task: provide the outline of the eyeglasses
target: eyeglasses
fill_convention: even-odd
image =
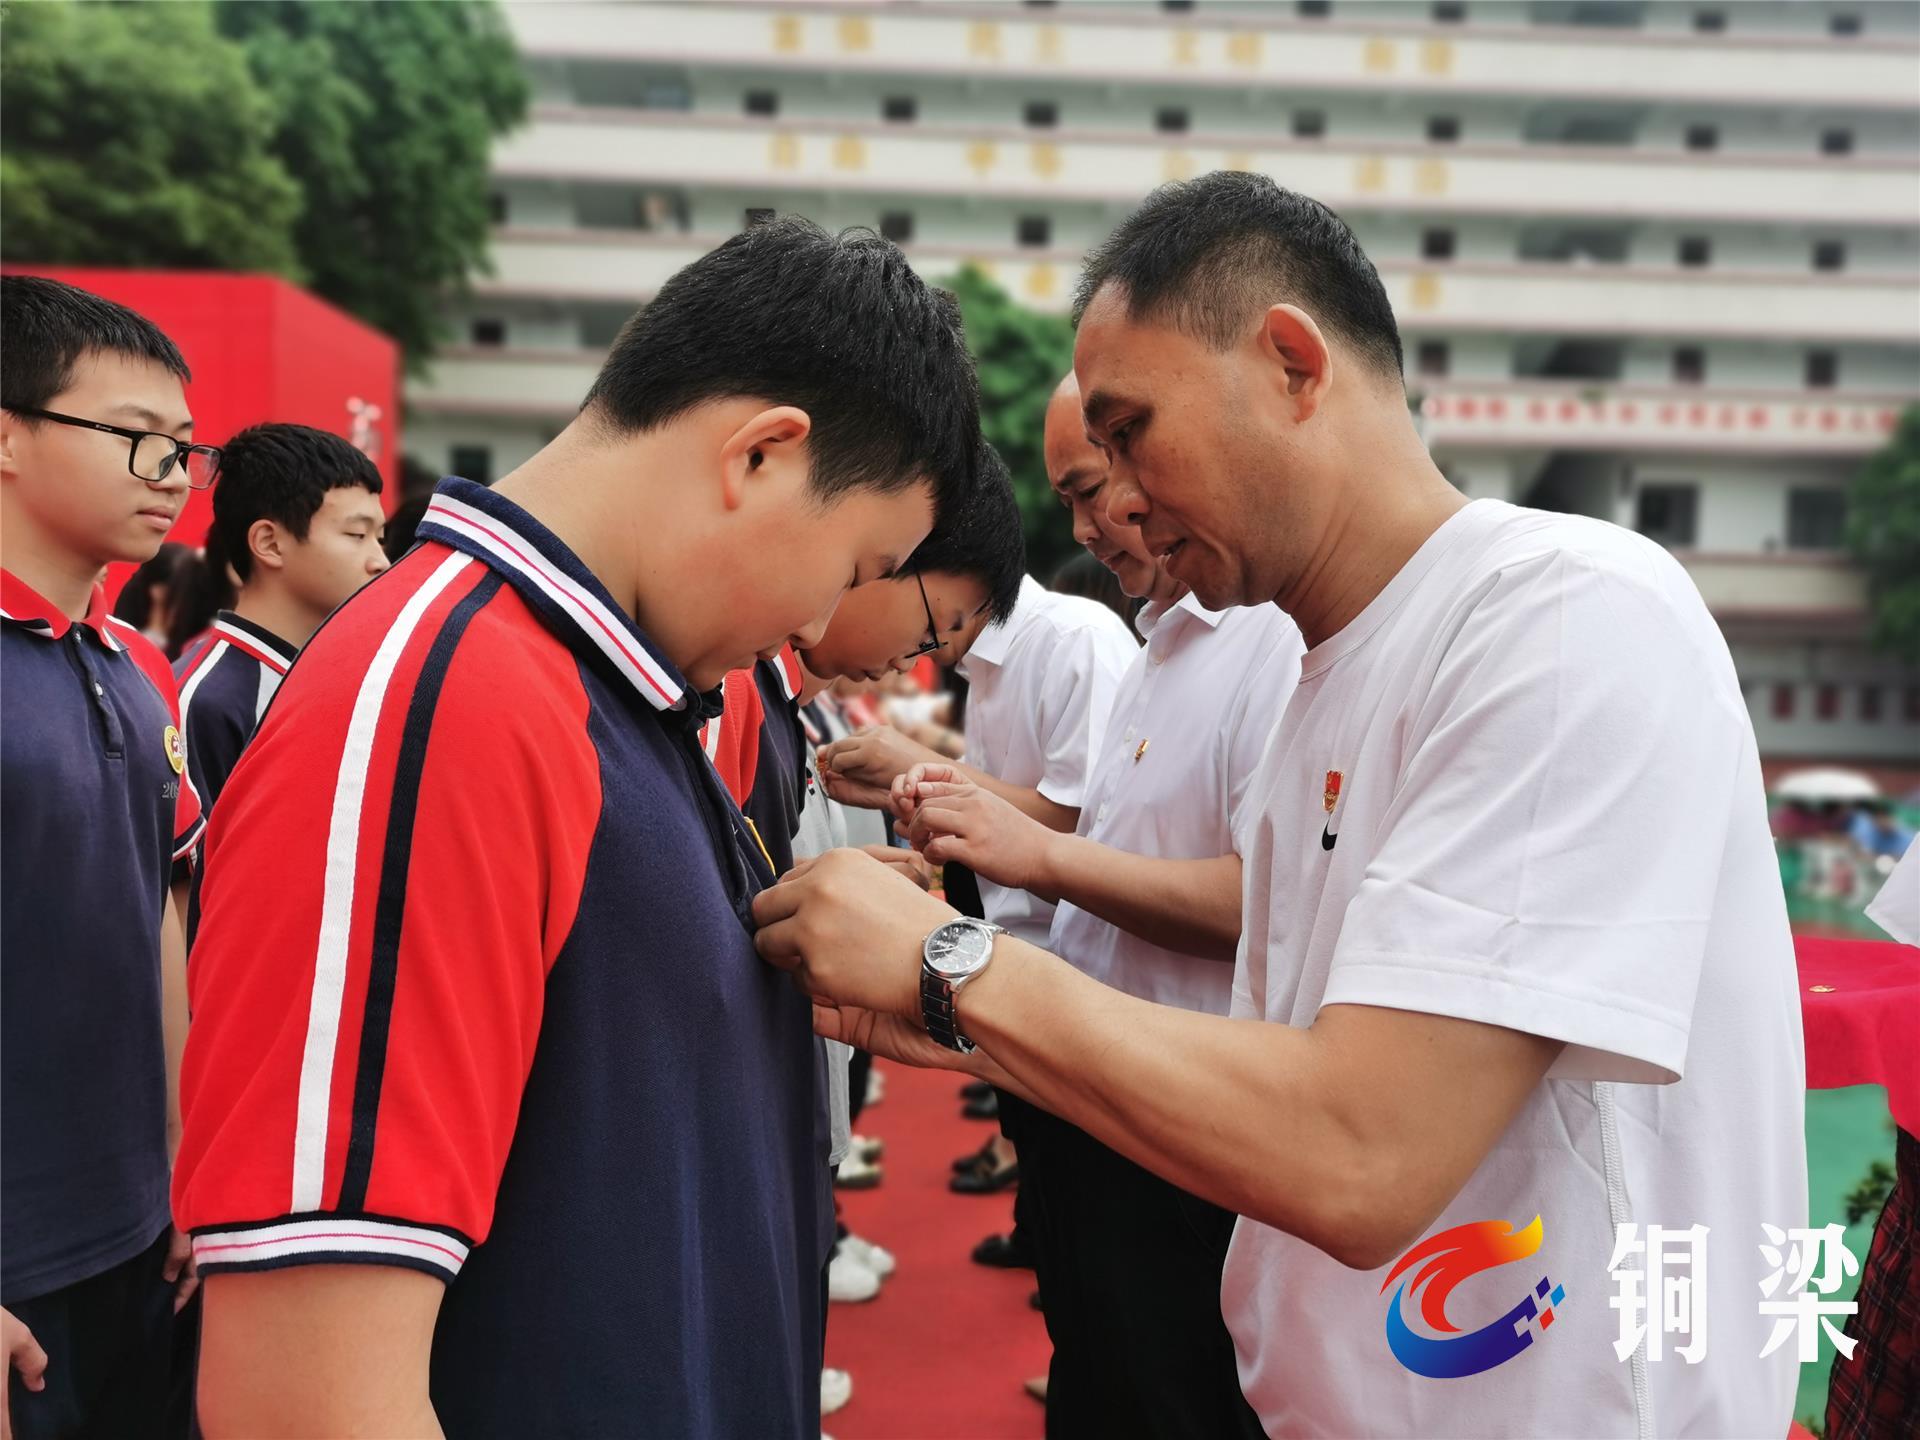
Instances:
[[[939,651],[946,642],[940,637],[924,584],[923,576],[916,572],[915,578],[919,588],[927,620],[927,631],[929,639],[914,650],[907,652],[903,658],[911,660]]]
[[[119,436],[130,441],[128,468],[135,477],[151,483],[163,482],[172,474],[176,464],[183,464],[190,489],[203,490],[211,487],[218,473],[221,461],[221,450],[215,446],[185,443],[163,433],[127,428],[32,407],[6,406],[15,413]]]

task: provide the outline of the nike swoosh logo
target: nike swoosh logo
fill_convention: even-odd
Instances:
[[[1327,827],[1323,826],[1323,833],[1321,839],[1322,846],[1324,851],[1330,851],[1334,849],[1338,839],[1337,835],[1328,833]]]

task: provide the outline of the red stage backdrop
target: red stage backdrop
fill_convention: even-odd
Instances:
[[[383,498],[389,513],[399,501],[398,348],[388,337],[292,284],[274,277],[206,272],[153,271],[7,265],[7,272],[46,275],[123,304],[154,321],[179,347],[194,375],[186,394],[196,423],[195,440],[218,445],[248,425],[271,420],[304,424],[347,437],[376,461],[385,482]],[[195,493],[168,539],[198,546],[210,519],[210,494]],[[116,595],[131,567],[115,566],[107,579],[109,595]]]

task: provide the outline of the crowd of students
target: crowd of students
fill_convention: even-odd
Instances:
[[[1792,1349],[1761,1358],[1759,1226],[1805,1223],[1800,1044],[1794,970],[1750,727],[1724,643],[1678,564],[1625,530],[1460,496],[1427,458],[1403,401],[1399,334],[1375,271],[1337,216],[1258,177],[1224,173],[1157,191],[1087,263],[1074,364],[1046,410],[1045,468],[1075,538],[1133,604],[1046,589],[1026,574],[1019,505],[981,427],[958,308],[881,239],[784,218],[749,229],[678,273],[622,331],[575,421],[496,486],[445,479],[389,569],[376,470],[335,436],[275,423],[196,445],[179,351],[142,316],[52,281],[7,275],[4,291],[4,1294],[10,1425],[20,1436],[184,1433],[189,1400],[204,1434],[815,1436],[849,1381],[821,1366],[830,1299],[872,1294],[894,1260],[837,1223],[831,1181],[879,1158],[853,1131],[872,1055],[964,1072],[1005,1140],[957,1163],[956,1185],[1018,1184],[1016,1237],[990,1237],[984,1259],[1034,1265],[1053,1347],[1050,1435],[1784,1434],[1796,1377]],[[1423,1234],[1504,1221],[1572,1297],[1513,1363],[1441,1385],[1406,1368],[1384,1338],[1381,1270]],[[1701,1365],[1621,1363],[1602,1289],[1618,1223],[1712,1228],[1711,1356]],[[214,486],[204,571],[234,590],[169,669],[151,639],[180,629],[169,583],[135,585],[132,623],[108,614],[102,568],[153,559],[190,488]],[[964,683],[964,704],[875,706],[871,692],[930,660]]]

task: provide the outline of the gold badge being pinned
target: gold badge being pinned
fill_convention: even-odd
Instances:
[[[1142,738],[1133,756],[1133,761],[1136,765],[1142,760],[1150,744],[1150,740],[1146,738]]]
[[[184,773],[187,761],[186,750],[183,738],[178,728],[169,724],[164,730],[164,740],[169,761],[176,774]]]

